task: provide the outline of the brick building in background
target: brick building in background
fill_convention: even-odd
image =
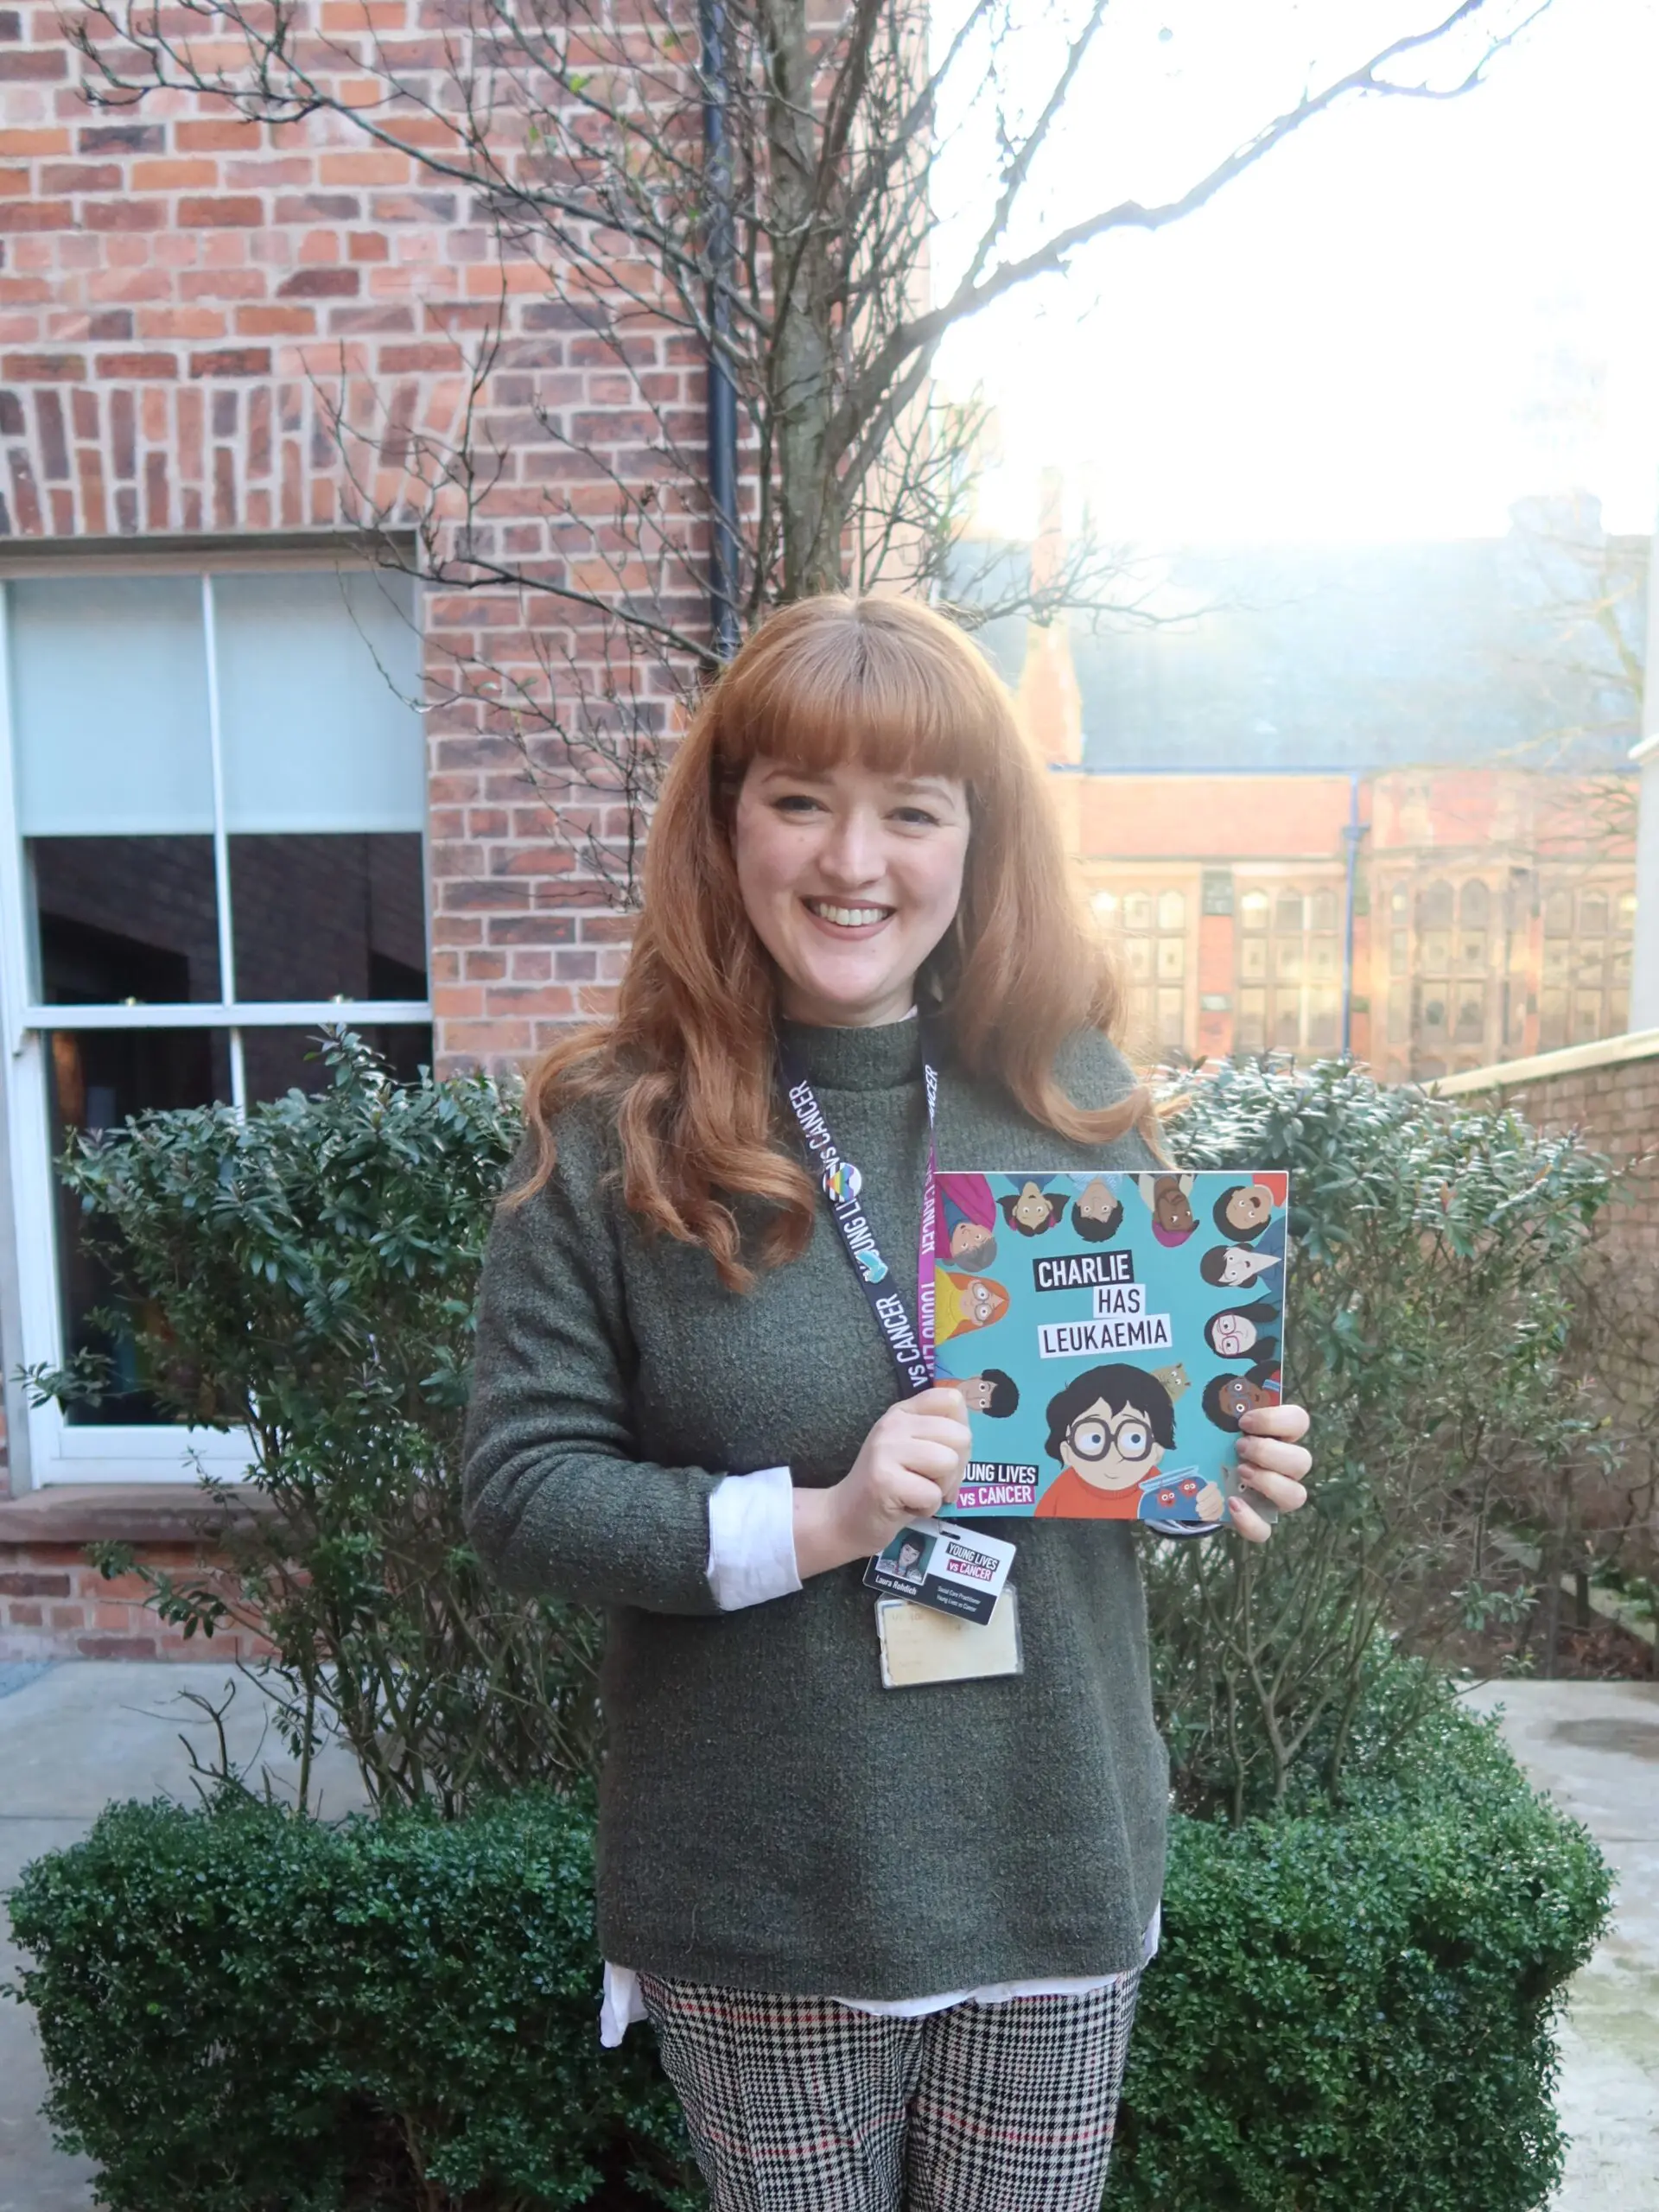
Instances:
[[[988,639],[1065,791],[1068,824],[1098,911],[1122,943],[1136,1047],[1147,1058],[1281,1050],[1308,1058],[1349,1046],[1388,1080],[1425,1079],[1618,1034],[1626,1027],[1634,926],[1636,777],[1629,759],[1639,717],[1648,542],[1603,535],[1594,502],[1582,498],[1523,507],[1508,539],[1362,548],[1187,549],[1141,588],[1151,621],[1086,631],[991,625]],[[1033,558],[1052,563],[1058,487],[1050,484],[1050,524]]]

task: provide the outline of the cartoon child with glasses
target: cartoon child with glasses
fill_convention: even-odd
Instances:
[[[1048,1403],[1047,1455],[1060,1462],[1062,1471],[1038,1500],[1036,1517],[1077,1517],[1120,1520],[1220,1522],[1224,1506],[1220,1486],[1187,1471],[1161,1475],[1160,1459],[1175,1443],[1173,1408],[1167,1390],[1154,1377],[1125,1363],[1087,1369]]]

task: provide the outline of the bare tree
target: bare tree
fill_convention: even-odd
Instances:
[[[414,526],[422,574],[450,589],[517,593],[533,611],[537,664],[510,677],[461,653],[453,673],[458,694],[491,698],[547,791],[563,787],[562,827],[626,902],[659,758],[662,686],[692,683],[773,605],[823,589],[882,582],[939,591],[963,518],[976,423],[933,395],[931,371],[947,333],[1118,232],[1176,224],[1332,107],[1365,96],[1448,100],[1468,92],[1548,0],[1462,0],[1306,91],[1170,197],[1050,210],[1050,163],[1069,107],[1097,56],[1110,0],[435,0],[421,29],[382,30],[369,0],[353,29],[325,31],[315,0],[81,0],[69,24],[94,102],[121,109],[167,88],[201,95],[254,124],[296,128],[319,118],[406,156],[464,195],[493,233],[505,289],[532,276],[616,369],[639,431],[625,464],[598,452],[575,410],[535,398],[503,428],[488,398],[501,370],[503,319],[467,344],[458,419],[441,435],[415,425],[393,394],[355,390],[343,361],[327,397],[365,527]],[[524,559],[491,518],[507,438],[533,436],[569,454],[583,496],[556,485],[546,495],[556,558]],[[983,147],[980,204],[950,267],[938,262],[937,153],[947,132]],[[1116,570],[1109,551],[1084,542],[1050,585],[1039,617],[1111,601]],[[677,380],[652,374],[665,340],[682,363],[708,364],[706,409],[687,410]],[[614,643],[599,660],[572,641],[598,623]],[[1053,36],[1047,75],[1029,60],[1037,28]],[[985,579],[1001,613],[1020,598]]]

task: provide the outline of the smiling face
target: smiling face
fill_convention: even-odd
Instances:
[[[1150,1421],[1137,1408],[1127,1408],[1118,1413],[1105,1399],[1097,1399],[1073,1421],[1065,1432],[1062,1450],[1063,1465],[1091,1487],[1109,1491],[1128,1489],[1155,1471],[1162,1455],[1162,1447],[1155,1440]]]
[[[1224,1312],[1211,1325],[1210,1334],[1213,1347],[1218,1355],[1224,1357],[1242,1357],[1257,1342],[1258,1332],[1254,1323],[1241,1314]]]
[[[961,783],[943,777],[904,778],[880,774],[852,762],[810,774],[763,757],[750,763],[737,798],[731,831],[734,857],[747,916],[778,972],[779,1007],[785,1016],[820,1027],[860,1027],[900,1020],[915,1006],[916,974],[950,928],[960,899],[970,827],[966,792]]]
[[[1038,1230],[1049,1225],[1052,1218],[1053,1208],[1050,1198],[1034,1182],[1027,1181],[1023,1185],[1013,1206],[1014,1218],[1029,1230]]]
[[[951,1257],[964,1260],[995,1242],[989,1229],[978,1223],[963,1221],[957,1224],[950,1232],[949,1249]]]
[[[995,1318],[999,1310],[991,1286],[982,1281],[976,1281],[963,1292],[962,1302],[964,1313],[972,1325],[984,1326]]]

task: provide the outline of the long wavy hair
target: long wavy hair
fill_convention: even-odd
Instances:
[[[822,596],[780,609],[747,641],[705,695],[670,766],[648,839],[643,905],[613,1018],[557,1042],[531,1072],[524,1106],[535,1156],[509,1203],[522,1203],[545,1185],[556,1163],[556,1117],[576,1100],[602,1100],[620,1132],[624,1202],[644,1226],[707,1249],[728,1288],[748,1288],[753,1270],[798,1257],[811,1235],[817,1187],[785,1140],[775,1062],[776,976],[743,907],[731,843],[735,800],[751,762],[761,757],[817,773],[853,760],[876,772],[957,779],[966,787],[971,826],[958,913],[918,980],[919,1000],[969,1077],[995,1081],[1033,1121],[1077,1142],[1103,1143],[1152,1117],[1142,1090],[1097,1111],[1074,1104],[1054,1074],[1057,1050],[1078,1030],[1116,1031],[1122,1006],[1118,976],[1079,900],[1040,761],[1020,729],[1007,690],[963,632],[923,604],[890,597]],[[734,1201],[756,1200],[761,1226],[746,1250]]]

